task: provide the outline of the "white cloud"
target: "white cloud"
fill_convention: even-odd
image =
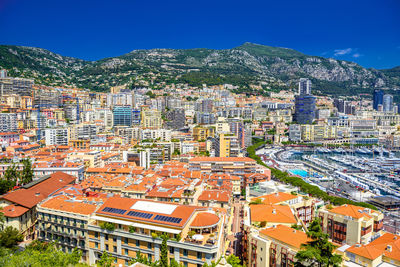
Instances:
[[[360,53],[354,53],[353,56],[354,58],[358,58],[362,56]]]
[[[351,48],[348,48],[344,49],[338,49],[334,50],[334,56],[340,56],[349,54],[354,50]]]

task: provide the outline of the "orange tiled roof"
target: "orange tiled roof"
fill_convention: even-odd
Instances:
[[[290,227],[282,225],[278,225],[275,227],[271,227],[260,231],[260,234],[276,240],[296,248],[300,250],[301,244],[304,244],[310,240],[307,236],[305,232],[297,230],[296,230]]]
[[[256,161],[252,159],[247,157],[195,157],[189,160],[191,162],[254,162]]]
[[[28,211],[30,210],[26,208],[18,205],[12,205],[14,204],[10,205],[9,205],[0,210],[0,212],[4,214],[5,217],[13,218],[14,217],[18,217],[22,215]]]
[[[138,221],[142,223],[149,222],[155,224],[168,225],[178,227],[183,227],[196,210],[205,210],[205,208],[193,206],[174,204],[167,203],[148,200],[126,198],[118,197],[114,197],[108,198],[105,202],[99,209],[96,213],[98,215],[117,217],[135,221]],[[159,212],[154,212],[139,210],[131,209],[132,206],[139,201],[164,204],[173,205],[177,207],[172,211],[172,213],[167,215],[161,211]],[[167,216],[183,219],[178,223],[154,220],[156,215]],[[129,216],[127,215],[128,211],[134,211],[144,212],[152,214],[152,215],[149,219]],[[106,207],[128,210],[121,214],[109,213],[102,210]]]
[[[293,199],[297,198],[298,196],[282,192],[276,192],[278,193],[274,193],[265,195],[255,198],[256,199],[261,199],[262,203],[265,204],[275,204],[287,201]]]
[[[275,205],[268,205],[260,204],[258,205],[251,205],[250,207],[251,217],[251,221],[254,222],[261,222],[266,221],[264,222],[279,223],[296,223],[296,220],[289,206]]]
[[[219,222],[220,218],[216,215],[212,213],[208,212],[199,212],[193,220],[190,226],[195,227],[210,227],[215,225]]]
[[[27,188],[21,188],[1,196],[1,198],[10,202],[23,206],[27,208],[32,208],[49,195],[55,191],[69,184],[73,183],[77,178],[73,176],[62,172],[58,172],[51,174],[50,178],[47,179],[26,189]]]
[[[369,213],[369,209],[365,209],[365,208],[353,205],[348,204],[344,204],[344,205],[333,208],[329,210],[329,212],[352,217],[358,219],[364,217],[371,218],[371,216],[367,213]]]
[[[231,195],[228,191],[216,190],[204,190],[200,196],[198,198],[199,201],[211,201],[213,200],[219,202],[224,202],[228,203],[231,197]]]
[[[71,201],[67,201],[69,198],[65,196],[61,195],[47,200],[43,203],[42,202],[41,207],[50,209],[55,210],[86,215],[90,215],[91,214],[96,210],[97,206],[98,205],[81,202],[75,201],[69,202]]]
[[[395,260],[400,261],[400,236],[390,233],[385,233],[385,234],[371,242],[367,245],[362,245],[360,248],[355,245],[348,249],[347,251],[365,257],[369,259],[376,259],[379,255],[383,255],[391,259]],[[390,245],[390,250],[389,248]]]
[[[365,258],[373,260],[377,258],[382,255],[382,251],[379,250],[372,247],[367,246],[358,244],[351,247],[346,250],[347,251],[354,254],[361,256]]]

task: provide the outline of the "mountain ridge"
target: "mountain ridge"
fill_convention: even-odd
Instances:
[[[305,77],[312,79],[316,92],[322,94],[342,94],[346,95],[369,92],[374,88],[381,88],[392,90],[400,88],[400,66],[389,69],[380,70],[372,68],[365,68],[353,62],[317,56],[307,55],[294,49],[268,46],[246,42],[239,46],[229,49],[211,49],[205,48],[183,49],[137,49],[116,57],[110,57],[94,61],[90,61],[61,55],[42,48],[7,45],[0,45],[0,67],[5,68],[14,76],[33,78],[39,83],[57,86],[66,85],[103,91],[108,90],[110,86],[123,85],[129,88],[141,86],[148,86],[157,89],[171,83],[188,83],[194,86],[200,86],[204,83],[211,85],[221,83],[229,83],[239,86],[240,92],[267,92],[272,90],[295,89],[298,78]]]

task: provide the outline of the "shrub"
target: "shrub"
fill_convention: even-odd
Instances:
[[[109,231],[114,231],[115,229],[115,225],[114,223],[106,222],[101,222],[100,225],[101,228]]]

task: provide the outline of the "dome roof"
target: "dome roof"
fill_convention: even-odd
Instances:
[[[191,224],[191,227],[197,228],[201,228],[212,227],[216,225],[219,222],[220,218],[216,215],[212,213],[208,212],[199,212],[194,219]]]

